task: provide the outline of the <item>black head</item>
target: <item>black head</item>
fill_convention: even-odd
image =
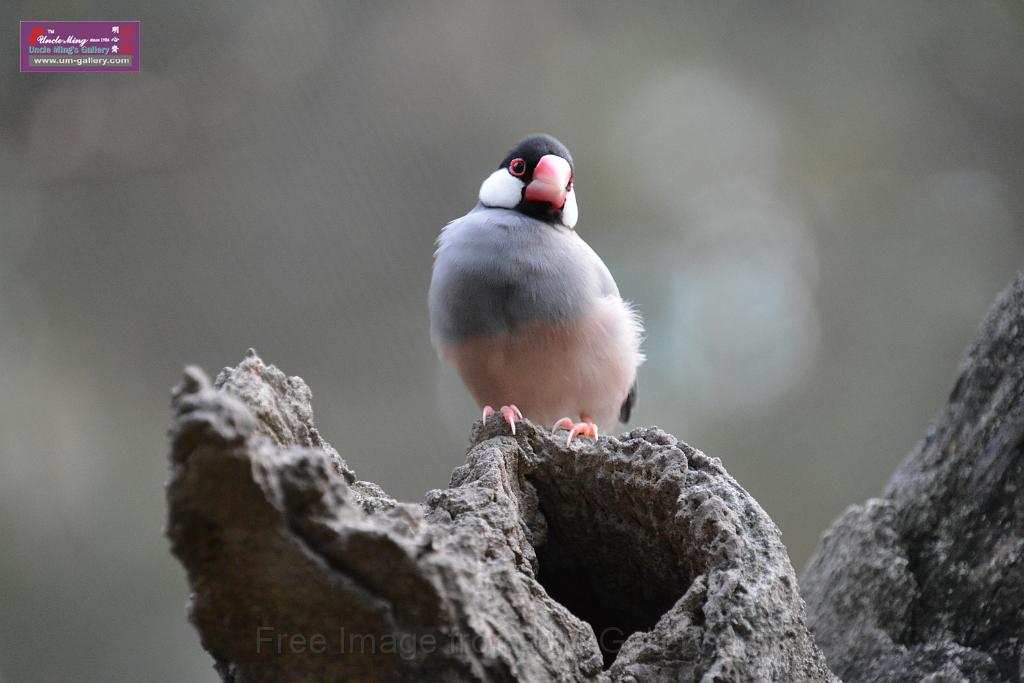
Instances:
[[[549,134],[535,134],[527,137],[520,141],[506,156],[497,168],[506,168],[514,159],[521,158],[526,164],[526,173],[522,178],[528,182],[532,178],[532,174],[538,161],[545,155],[552,154],[567,160],[572,170],[574,164],[569,150],[558,140]]]
[[[484,181],[480,191],[480,202],[487,206],[513,209],[537,219],[571,228],[576,224],[577,208],[573,185],[573,161],[569,150],[560,142],[549,134],[530,135],[520,141],[504,158],[496,171]]]

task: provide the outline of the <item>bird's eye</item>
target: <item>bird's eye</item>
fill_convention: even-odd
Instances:
[[[524,175],[526,170],[526,162],[521,158],[516,158],[511,161],[508,168],[509,171],[513,176],[520,177]]]

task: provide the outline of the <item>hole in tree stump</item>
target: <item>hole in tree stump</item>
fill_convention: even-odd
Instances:
[[[549,528],[546,542],[536,548],[539,566],[538,579],[550,596],[593,627],[607,669],[612,664],[623,642],[634,632],[650,630],[686,591],[703,562],[687,541],[687,520],[676,517],[679,489],[675,483],[647,479],[634,472],[627,461],[594,453],[594,457],[554,456],[529,475],[538,495],[540,507]]]

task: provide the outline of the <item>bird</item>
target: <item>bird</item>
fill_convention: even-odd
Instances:
[[[499,411],[514,436],[517,420],[529,419],[568,432],[567,448],[578,435],[599,438],[599,427],[629,420],[637,400],[637,372],[645,357],[641,349],[644,329],[635,305],[623,299],[607,266],[575,230],[578,216],[573,159],[567,147],[549,134],[536,134],[523,138],[481,183],[476,204],[467,214],[444,225],[437,239],[428,298],[431,339],[441,359],[452,363],[481,410],[484,420]]]

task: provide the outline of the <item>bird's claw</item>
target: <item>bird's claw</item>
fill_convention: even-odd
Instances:
[[[496,412],[489,404],[483,408],[482,419],[485,421],[492,415],[499,411],[506,423],[510,426],[511,434],[516,435],[516,428],[515,424],[517,419],[520,420],[524,419],[522,413],[518,407],[513,404],[507,406],[503,406]]]
[[[597,426],[591,420],[586,420],[575,424],[569,417],[564,417],[554,424],[551,431],[553,432],[559,429],[564,429],[569,431],[566,443],[566,447],[570,446],[573,438],[579,435],[587,435],[597,440],[599,435]]]

